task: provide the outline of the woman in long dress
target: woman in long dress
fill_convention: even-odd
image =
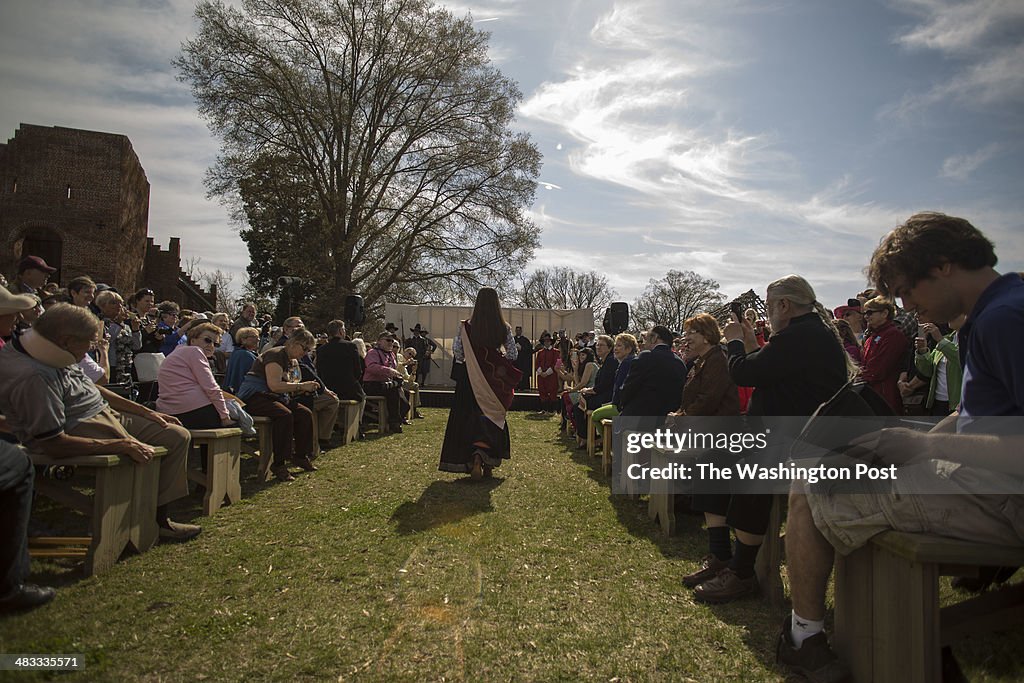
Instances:
[[[469,320],[461,321],[453,345],[454,362],[451,377],[456,383],[454,402],[448,419],[439,468],[443,471],[471,474],[475,478],[490,476],[491,470],[510,457],[510,435],[505,417],[522,374],[515,364],[517,350],[510,326],[503,319],[496,290],[485,286],[478,293],[472,315]]]

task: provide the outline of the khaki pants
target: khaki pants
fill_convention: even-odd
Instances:
[[[188,430],[178,425],[169,425],[165,428],[156,423],[141,416],[119,413],[108,407],[94,417],[80,423],[67,434],[85,438],[111,439],[132,437],[146,444],[165,448],[167,452],[160,460],[160,469],[157,505],[161,506],[188,495],[187,461],[191,440]]]
[[[332,437],[333,432],[336,423],[339,410],[339,400],[335,397],[324,393],[323,395],[317,396],[314,402],[314,408],[317,414],[318,428],[318,437],[320,441],[329,441]]]

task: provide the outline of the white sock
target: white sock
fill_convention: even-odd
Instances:
[[[794,610],[791,614],[791,637],[796,649],[800,649],[801,645],[806,639],[823,631],[824,627],[824,620],[817,621],[804,618],[799,616]]]

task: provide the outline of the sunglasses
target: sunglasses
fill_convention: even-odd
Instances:
[[[142,289],[144,290],[140,290],[139,295],[142,296],[155,296],[155,292],[151,289]]]
[[[202,337],[201,340],[204,344],[216,345],[217,343],[215,340],[209,337]]]

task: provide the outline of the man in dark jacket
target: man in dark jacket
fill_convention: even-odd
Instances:
[[[656,326],[647,332],[647,350],[640,353],[632,363],[625,382],[618,395],[620,416],[655,416],[659,425],[663,422],[668,413],[676,409],[686,380],[686,367],[670,348],[674,337],[671,331],[663,326]]]
[[[758,347],[754,328],[747,322],[730,322],[723,331],[728,344],[730,374],[736,386],[754,386],[747,415],[783,417],[809,416],[844,385],[848,378],[847,355],[834,330],[824,319],[813,289],[805,279],[796,275],[789,275],[770,284],[767,289],[766,304],[773,331],[770,342],[763,347]],[[756,557],[767,529],[772,502],[771,494],[708,494],[694,496],[693,507],[706,515],[713,553],[703,559],[697,570],[683,578],[683,584],[694,588],[694,597],[698,602],[723,603],[756,594],[759,588],[754,570]],[[735,531],[736,543],[729,547],[729,528]]]
[[[515,326],[514,342],[517,346],[518,354],[515,363],[523,374],[517,389],[520,390],[529,390],[531,385],[531,378],[533,374],[533,356],[534,348],[532,343],[529,338],[523,335],[523,330],[521,326]]]
[[[364,370],[363,362],[354,343],[345,339],[346,330],[344,322],[340,320],[332,320],[327,326],[328,342],[320,347],[316,353],[316,370],[322,382],[342,400],[353,400],[359,402],[359,418],[360,424],[366,395],[360,381]]]
[[[325,327],[330,340],[316,351],[316,369],[324,384],[338,395],[339,399],[362,401],[365,397],[365,393],[360,382],[364,369],[362,360],[354,343],[346,339],[345,323],[340,320],[333,320]]]
[[[437,344],[427,336],[429,332],[423,329],[418,322],[414,328],[410,328],[411,336],[404,341],[404,346],[415,349],[417,362],[415,379],[421,388],[426,385],[427,376],[430,370],[431,356],[437,349]]]

